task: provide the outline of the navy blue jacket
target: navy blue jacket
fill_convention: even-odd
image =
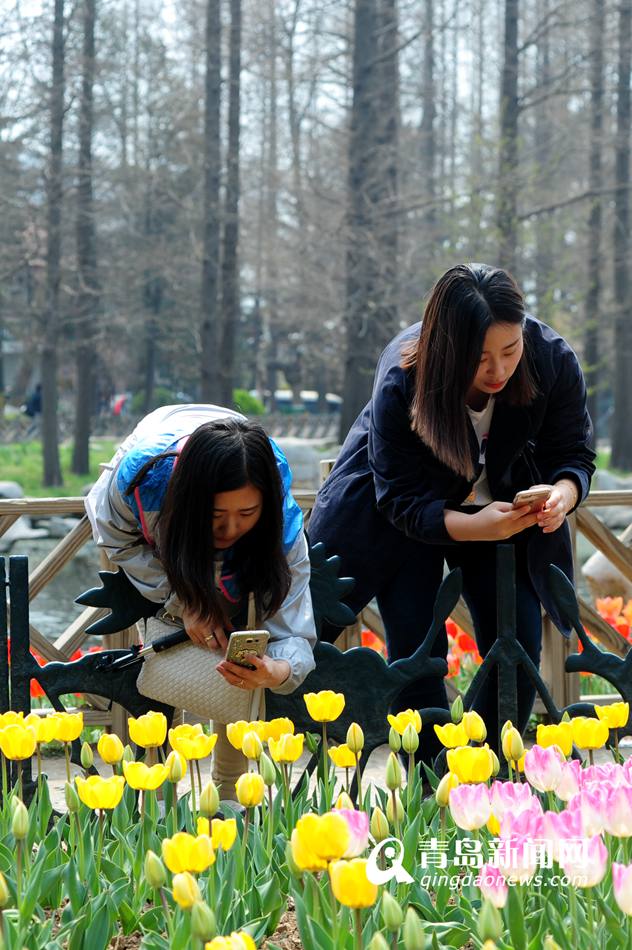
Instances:
[[[445,528],[444,510],[462,505],[474,484],[439,461],[411,428],[409,412],[414,390],[414,370],[403,370],[400,365],[403,345],[419,336],[419,322],[403,331],[386,348],[378,361],[372,398],[350,429],[332,472],[320,492],[308,526],[312,543],[324,538],[330,551],[341,554],[344,568],[346,551],[356,552],[349,560],[358,564],[373,559],[384,564],[399,532],[427,544],[450,545],[455,543]],[[524,326],[525,346],[539,394],[529,406],[513,406],[497,396],[486,452],[487,475],[493,499],[511,501],[517,491],[538,483],[553,483],[565,477],[575,481],[582,500],[589,491],[595,455],[590,446],[592,427],[586,409],[584,378],[575,354],[562,336],[528,315]],[[567,523],[554,533],[544,535],[540,529],[531,529],[528,544],[528,571],[540,600],[562,632],[569,633],[552,604],[548,587],[548,565],[554,562],[572,579],[572,553]],[[472,429],[473,451],[479,452]]]

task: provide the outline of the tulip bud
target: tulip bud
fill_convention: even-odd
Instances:
[[[306,732],[305,735],[305,742],[308,748],[309,752],[313,755],[319,755],[320,738],[317,734]]]
[[[501,744],[504,739],[506,733],[508,729],[513,728],[513,723],[509,720],[507,720],[504,724],[501,730]]]
[[[18,800],[16,806],[14,807],[11,827],[13,836],[16,841],[22,840],[27,837],[29,829],[29,817],[27,808],[22,801]]]
[[[419,746],[419,736],[411,722],[409,723],[404,730],[401,741],[403,750],[408,754],[412,754],[416,752]]]
[[[479,913],[477,925],[478,935],[482,941],[490,940],[495,941],[499,939],[503,933],[503,922],[499,910],[489,900],[485,899]]]
[[[492,775],[495,776],[499,774],[500,768],[500,762],[498,757],[494,750],[490,748],[489,753],[490,751],[490,756],[492,760]]]
[[[548,934],[545,938],[543,945],[543,950],[563,950],[560,946],[555,940],[552,935]]]
[[[258,760],[263,750],[263,746],[261,740],[258,735],[254,730],[245,733],[242,742],[242,751],[245,757],[252,760]]]
[[[370,831],[373,838],[378,843],[388,837],[390,833],[388,822],[384,813],[379,807],[375,807],[372,813],[370,821]]]
[[[464,709],[462,696],[458,695],[451,705],[450,710],[451,719],[454,724],[458,724],[462,720]]]
[[[0,874],[0,909],[4,908],[8,904],[10,895],[6,880],[1,871]]]
[[[94,761],[94,756],[92,748],[88,742],[84,742],[81,747],[80,758],[82,767],[85,771],[89,771],[93,767]]]
[[[131,762],[135,761],[135,756],[134,752],[128,743],[124,748],[123,753],[122,760],[127,762]]]
[[[560,722],[571,722],[571,717],[569,713],[565,710],[562,715]],[[550,935],[545,939],[549,939],[551,940],[555,943]]]
[[[404,918],[403,910],[395,899],[388,891],[384,891],[381,902],[381,912],[385,927],[390,933],[397,933],[403,922]]]
[[[435,792],[435,799],[439,808],[444,808],[448,806],[450,793],[452,789],[456,787],[459,783],[457,776],[453,773],[447,772],[440,781]]]
[[[69,813],[74,814],[78,812],[80,807],[80,800],[75,786],[66,781],[64,787],[64,794],[66,806]]]
[[[144,866],[144,875],[149,886],[155,889],[159,889],[165,885],[167,877],[166,870],[162,861],[158,855],[153,850],[148,850],[145,857]]]
[[[285,849],[285,862],[289,870],[293,877],[300,878],[303,873],[296,863],[293,856],[291,842],[287,841]]]
[[[401,738],[398,732],[391,726],[389,733],[389,737],[388,742],[390,748],[392,752],[397,753],[401,750]]]
[[[395,802],[395,808],[393,805],[393,796],[389,795],[386,805],[386,815],[390,824],[400,823],[404,820],[405,814],[399,793],[396,793]]]
[[[423,926],[420,918],[415,909],[409,906],[406,912],[403,929],[403,939],[405,950],[419,950],[425,946],[425,938]]]
[[[400,788],[402,784],[402,776],[400,764],[395,754],[392,751],[387,762],[385,778],[385,783],[388,789],[392,790]]]
[[[172,784],[176,784],[185,776],[187,768],[186,760],[182,754],[173,749],[167,757],[165,764],[168,770],[167,778]]]
[[[204,901],[198,901],[193,906],[191,912],[191,935],[199,940],[206,941],[212,940],[217,935],[217,928],[215,915],[209,906]]]
[[[522,738],[517,729],[508,733],[510,736],[510,753],[513,761],[518,762],[524,754],[524,746]]]
[[[213,817],[219,809],[219,794],[217,788],[213,782],[209,781],[204,787],[200,795],[199,808],[200,814],[206,817]]]
[[[335,802],[334,809],[339,809],[354,810],[355,807],[353,802],[347,793],[342,791]]]
[[[348,729],[346,737],[346,744],[353,753],[357,755],[363,750],[364,744],[364,736],[362,728],[356,723],[351,723]]]
[[[368,946],[368,950],[389,950],[389,946],[385,938],[380,932],[376,932],[373,936]]]
[[[276,781],[277,775],[275,766],[271,758],[263,751],[259,760],[259,769],[266,786],[273,786]]]

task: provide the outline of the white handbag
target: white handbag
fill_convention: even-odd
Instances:
[[[215,668],[222,657],[218,651],[211,651],[192,642],[186,642],[146,657],[137,680],[137,688],[142,695],[193,714],[202,719],[210,719],[223,724],[240,720],[252,721],[264,715],[264,689],[246,690],[230,685]],[[155,617],[147,620],[145,644],[173,632],[181,624],[174,620]],[[255,629],[254,597],[249,597],[248,629]]]

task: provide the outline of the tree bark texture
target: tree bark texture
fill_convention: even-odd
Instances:
[[[519,116],[518,89],[518,32],[519,0],[505,0],[505,18],[503,63],[500,102],[500,144],[497,213],[497,225],[499,236],[499,265],[514,273],[516,266],[517,225],[518,120]]]
[[[96,364],[95,340],[98,317],[100,288],[98,278],[96,236],[93,195],[92,150],[93,120],[93,92],[95,69],[95,36],[96,0],[84,0],[83,70],[79,127],[79,152],[76,237],[79,287],[76,332],[76,386],[75,417],[72,471],[78,474],[89,474],[89,444],[95,388],[94,368]]]
[[[205,111],[204,120],[204,185],[203,208],[203,253],[200,308],[201,316],[201,336],[200,397],[203,402],[219,402],[220,385],[219,380],[219,349],[220,337],[218,295],[220,244],[219,198],[221,165],[220,126],[221,40],[220,0],[207,0],[206,39]]]

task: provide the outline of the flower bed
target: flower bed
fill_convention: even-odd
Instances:
[[[28,807],[23,803],[21,765],[54,738],[67,748],[82,733],[82,713],[24,717],[11,711],[0,718],[3,799],[0,815],[0,902],[4,948],[100,949],[134,934],[146,950],[189,948],[247,950],[264,945],[275,950],[274,933],[290,901],[303,947],[309,950],[470,947],[526,950],[589,947],[596,941],[612,949],[632,945],[632,762],[623,762],[617,748],[618,730],[628,723],[629,709],[622,703],[596,708],[595,719],[580,718],[538,728],[537,744],[525,753],[520,735],[508,722],[503,730],[501,759],[508,778],[499,778],[501,762],[486,743],[485,724],[475,712],[464,713],[459,699],[452,708],[452,724],[435,728],[447,751],[448,772],[440,779],[428,773],[435,792],[424,799],[419,766],[414,763],[422,722],[414,710],[389,717],[391,751],[381,787],[352,786],[364,740],[359,724],[350,724],[345,745],[329,748],[326,725],[340,715],[346,702],[340,693],[307,694],[306,705],[321,734],[296,735],[290,720],[229,724],[228,739],[251,760],[235,789],[244,813],[219,815],[218,789],[204,777],[217,738],[198,725],[167,730],[166,718],[157,712],[130,721],[130,737],[142,749],[172,749],[163,762],[134,761],[115,735],[101,735],[97,748],[112,775],[90,775],[93,753],[87,744],[82,751],[83,774],[72,779],[67,755],[66,812],[53,816],[45,777],[38,771],[36,792]],[[292,796],[292,768],[306,745],[320,754],[317,782],[301,777]],[[593,750],[609,745],[613,762],[592,765]],[[587,764],[569,759],[573,744],[588,751]],[[179,795],[179,784],[189,771],[192,791]]]

